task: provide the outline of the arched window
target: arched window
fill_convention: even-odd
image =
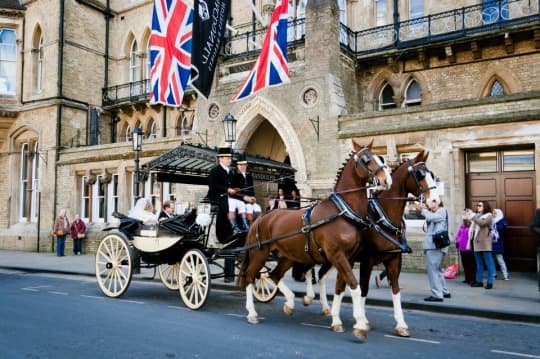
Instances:
[[[156,122],[152,119],[150,119],[147,124],[146,137],[148,139],[153,139],[157,138],[157,129]]]
[[[133,131],[131,127],[131,126],[128,125],[126,129],[125,136],[126,143],[127,142],[131,142],[133,137]]]
[[[489,94],[489,96],[501,96],[505,95],[505,92],[504,87],[500,81],[496,80],[495,80],[492,85]]]
[[[42,83],[43,75],[43,38],[40,27],[38,26],[35,31],[32,55],[34,72],[34,89],[36,93],[40,93],[42,91],[43,81]]]
[[[416,80],[411,80],[405,92],[405,101],[404,99],[403,107],[407,107],[421,105],[422,100],[421,97],[421,90],[420,86]]]
[[[39,179],[38,175],[39,171],[39,164],[38,143],[25,142],[21,144],[20,150],[19,193],[19,221],[27,221],[36,222],[38,217],[38,205]]]
[[[380,93],[379,98],[379,110],[384,110],[394,108],[398,107],[397,106],[394,99],[394,92],[390,84],[386,83],[383,87]]]
[[[142,80],[141,79],[141,65],[140,58],[138,55],[138,48],[136,40],[133,40],[133,41],[130,52],[130,82],[134,82]]]
[[[17,53],[16,34],[13,29],[1,28],[0,31],[0,94],[7,95],[15,95],[16,81]]]

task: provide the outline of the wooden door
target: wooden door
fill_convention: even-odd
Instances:
[[[488,201],[492,208],[501,208],[509,224],[504,233],[505,245],[505,257],[510,271],[517,271],[536,272],[536,239],[528,229],[535,210],[535,171],[524,171],[522,172],[485,173],[467,175],[467,193],[466,202],[468,207],[474,209],[478,201]]]

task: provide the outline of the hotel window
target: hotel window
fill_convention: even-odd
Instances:
[[[491,87],[490,92],[490,96],[494,97],[495,96],[501,96],[505,95],[505,91],[503,85],[497,80],[495,80]]]
[[[129,77],[130,82],[134,82],[142,80],[141,79],[141,63],[140,58],[138,55],[138,48],[136,40],[134,40],[131,47],[130,56],[130,79]]]
[[[409,5],[409,18],[410,20],[420,18],[424,16],[424,6],[423,1],[425,0],[410,0]]]
[[[394,99],[394,92],[390,84],[386,83],[380,93],[379,98],[379,110],[384,110],[394,108],[398,107],[397,106]]]
[[[82,219],[88,222],[90,219],[90,209],[91,191],[90,193],[91,185],[87,183],[89,178],[87,176],[83,176],[81,179],[81,206],[80,215],[81,219]]]
[[[118,208],[118,175],[113,173],[111,180],[108,184],[107,195],[108,193],[107,200],[107,216],[106,220],[109,221],[112,219],[112,215]]]
[[[405,92],[405,99],[403,105],[403,107],[407,107],[421,105],[422,100],[421,97],[421,89],[417,81],[415,80],[411,80]]]
[[[19,219],[21,222],[25,221],[36,222],[38,217],[39,187],[39,180],[38,176],[39,168],[38,142],[32,144],[24,143],[21,145],[20,160],[20,165],[19,186],[20,190],[19,195]]]
[[[376,26],[382,26],[387,25],[387,15],[388,11],[387,4],[387,0],[375,0],[375,12]]]
[[[17,55],[16,34],[13,29],[2,28],[0,31],[0,95],[15,95],[16,77],[16,65]]]

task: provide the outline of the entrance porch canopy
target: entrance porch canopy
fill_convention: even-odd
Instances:
[[[185,143],[160,156],[155,158],[142,166],[142,171],[147,173],[156,172],[158,181],[163,182],[183,183],[188,184],[207,185],[207,178],[211,169],[217,164],[217,148],[187,144]],[[248,165],[248,170],[253,174],[254,180],[280,183],[294,178],[294,174],[295,170],[290,165],[280,162],[252,155],[246,154]],[[236,161],[236,152],[233,158],[233,165]]]

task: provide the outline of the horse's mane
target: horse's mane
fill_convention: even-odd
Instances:
[[[351,151],[351,152],[346,159],[341,165],[341,166],[338,170],[336,176],[334,186],[338,184],[337,183],[341,176],[345,168],[345,167],[349,161],[356,152],[355,151]]]

